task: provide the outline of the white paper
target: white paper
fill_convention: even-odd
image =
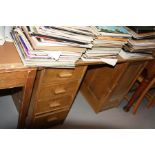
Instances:
[[[13,42],[10,32],[11,32],[13,27],[11,26],[5,26],[5,41],[12,42]]]
[[[59,58],[62,53],[63,52],[55,51],[51,51],[51,53],[47,55],[56,60],[59,60]]]
[[[95,59],[93,58],[89,59],[81,57],[82,60],[86,62],[94,62],[92,61],[98,62],[102,62],[101,59]]]
[[[5,26],[0,26],[0,45],[3,45],[5,41]]]
[[[116,59],[105,58],[101,58],[101,61],[113,66],[115,66],[118,60]]]

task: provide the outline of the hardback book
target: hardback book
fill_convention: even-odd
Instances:
[[[155,47],[155,39],[146,39],[138,40],[130,39],[132,40],[128,40],[128,44],[129,43],[134,46],[137,46],[148,47],[146,46],[151,47],[149,46]]]
[[[146,33],[151,32],[155,32],[155,26],[127,26],[134,31],[139,34],[140,33]]]
[[[137,33],[137,31],[132,29],[129,27],[127,27],[127,28],[129,32],[132,36],[134,39],[150,39],[155,38],[155,31],[147,31],[146,33],[146,31],[142,33]]]
[[[144,58],[153,58],[151,54],[143,53],[135,53],[127,52],[123,50],[121,50],[119,54],[123,59],[131,59]]]
[[[149,48],[142,47],[138,46],[140,47],[136,46],[130,46],[129,44],[125,44],[127,45],[123,46],[123,49],[128,52],[136,52],[149,53],[155,52],[155,48],[150,46],[149,47]]]
[[[96,34],[105,36],[118,37],[131,37],[131,36],[127,29],[125,28],[127,27],[121,26],[97,26],[93,27],[95,32],[96,29],[97,33]]]
[[[107,36],[97,36],[96,39],[103,40],[116,41],[127,42],[128,38],[115,37]]]

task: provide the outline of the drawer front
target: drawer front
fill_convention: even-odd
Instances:
[[[27,72],[25,71],[20,71],[22,72],[18,71],[20,72],[16,71],[18,72],[6,72],[0,73],[0,89],[9,88],[15,87],[22,86],[25,84],[25,81],[27,77]]]
[[[39,93],[38,101],[40,102],[41,101],[48,100],[60,97],[67,95],[71,95],[72,96],[75,92],[76,89],[78,85],[78,81],[72,81],[74,82],[69,82],[68,84],[68,82],[63,84],[55,85],[44,87],[42,87]]]
[[[63,96],[65,97],[50,100],[46,101],[44,101],[38,102],[36,107],[35,114],[37,115],[39,114],[48,112],[60,109],[69,108],[72,102],[72,97],[70,96]]]
[[[41,115],[37,117],[35,117],[34,122],[32,126],[32,128],[48,128],[53,127],[51,126],[59,123],[63,121],[66,117],[68,113],[68,110],[63,110],[65,111],[61,111],[53,113],[52,113],[45,115]]]
[[[55,83],[64,82],[69,80],[78,79],[80,78],[83,73],[83,67],[77,67],[74,69],[45,69],[45,71],[44,75],[42,79],[42,83],[43,85]]]

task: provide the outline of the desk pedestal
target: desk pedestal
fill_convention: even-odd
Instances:
[[[82,93],[88,101],[88,102],[94,110],[95,112],[99,112],[109,108],[111,108],[119,106],[120,102],[128,92],[139,75],[147,63],[146,61],[140,61],[138,62],[129,62],[117,64],[115,67],[111,67],[107,65],[106,65],[99,67],[89,67],[86,73],[83,83],[81,87],[81,91]]]

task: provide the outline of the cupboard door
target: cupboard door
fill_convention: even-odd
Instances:
[[[128,92],[139,75],[143,69],[145,67],[146,63],[145,61],[141,61],[137,62],[133,62],[125,63],[118,64],[114,67],[107,66],[105,65],[101,67],[91,68],[87,71],[84,81],[82,85],[81,90],[84,96],[85,96],[89,103],[91,105],[95,112],[97,112],[110,108],[118,106],[123,98]]]
[[[84,79],[81,89],[82,92],[89,102],[93,109],[97,112],[99,112],[105,102],[105,101],[113,90],[116,84],[122,75],[125,71],[127,67],[127,63],[121,63],[123,64],[118,64],[114,67],[110,67],[109,65],[105,65],[101,67],[92,68],[88,69],[88,70]]]
[[[128,92],[134,83],[141,72],[145,66],[145,62],[136,62],[132,63],[129,63],[129,64],[126,70],[119,80],[116,84],[116,86],[111,93],[109,97],[105,102],[105,104],[103,104],[102,109],[102,110],[105,109],[112,107],[118,106],[119,105],[121,101]],[[104,100],[104,97],[101,99]]]

